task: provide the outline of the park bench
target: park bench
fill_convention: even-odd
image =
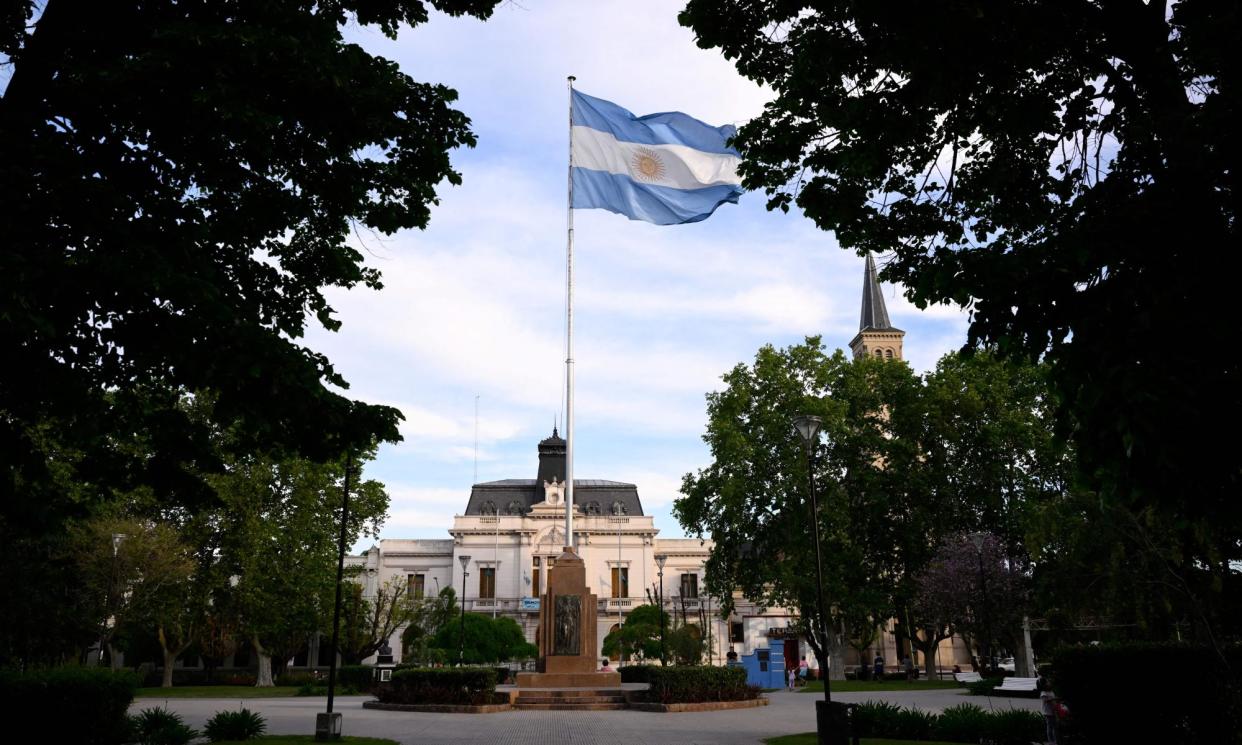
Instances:
[[[1032,677],[1016,677],[1010,676],[1004,678],[1001,685],[994,689],[994,692],[1016,692],[1029,693],[1037,691],[1038,687],[1038,678]]]
[[[981,681],[983,677],[977,672],[961,672],[953,674],[956,681],[963,684]]]

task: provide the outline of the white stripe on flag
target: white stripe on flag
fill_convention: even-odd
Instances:
[[[607,172],[627,176],[638,182],[681,189],[697,189],[714,185],[742,183],[737,171],[740,160],[737,156],[702,152],[682,145],[661,144],[657,145],[618,141],[612,134],[582,126],[573,126],[572,163],[574,167]]]

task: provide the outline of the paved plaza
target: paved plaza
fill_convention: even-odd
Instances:
[[[393,712],[362,709],[366,696],[339,697],[335,707],[342,712],[346,735],[392,738],[404,745],[440,743],[501,743],[540,745],[549,742],[570,742],[580,745],[599,743],[642,745],[713,743],[754,745],[766,737],[814,730],[814,694],[779,691],[768,694],[770,706],[719,712],[661,714],[632,711],[515,711],[478,715]],[[269,734],[312,734],[316,712],[324,710],[324,698],[282,698],[274,699],[168,699],[166,706],[182,714],[189,725],[199,729],[214,712],[243,705],[266,716]],[[835,699],[847,702],[879,700],[935,712],[966,701],[992,709],[1021,708],[1038,711],[1038,700],[965,696],[960,690],[950,689],[914,692],[863,692],[838,694]],[[157,697],[137,700],[131,711],[166,703]]]

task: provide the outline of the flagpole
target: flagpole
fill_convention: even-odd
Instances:
[[[574,502],[573,456],[574,434],[573,398],[574,390],[573,323],[573,189],[572,178],[573,156],[572,148],[573,144],[573,84],[576,79],[572,74],[568,79],[569,105],[569,154],[567,174],[567,231],[566,290],[567,294],[566,311],[566,468],[565,503],[566,511],[565,526],[567,550],[574,550],[573,518]]]

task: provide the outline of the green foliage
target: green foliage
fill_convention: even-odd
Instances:
[[[969,695],[982,696],[990,696],[995,689],[1003,683],[1003,678],[984,678],[980,680],[964,683]]]
[[[357,691],[369,691],[375,682],[375,667],[370,665],[345,665],[338,668],[337,675],[338,685],[347,686]]]
[[[991,718],[985,734],[997,745],[1025,745],[1042,740],[1046,733],[1045,722],[1041,713],[1018,709],[1003,709],[991,712]]]
[[[666,642],[670,662],[679,665],[700,665],[706,649],[706,641],[699,627],[695,624],[685,623],[667,631]]]
[[[253,739],[262,735],[266,729],[266,722],[263,716],[244,708],[236,711],[220,711],[213,715],[205,725],[203,734],[212,742],[227,740],[243,741]]]
[[[1073,440],[1083,482],[1095,494],[1075,504],[1080,522],[1109,521],[1102,552],[1086,552],[1072,584],[1098,591],[1116,557],[1137,554],[1163,578],[1160,582],[1129,581],[1103,597],[1110,602],[1136,590],[1134,616],[1157,615],[1153,638],[1165,637],[1170,619],[1203,618],[1202,637],[1236,634],[1239,617],[1227,607],[1242,548],[1242,502],[1236,499],[1240,470],[1231,439],[1204,435],[1203,422],[1235,422],[1242,414],[1238,354],[1171,355],[1167,345],[1186,338],[1186,319],[1194,318],[1196,339],[1226,339],[1233,333],[1232,297],[1204,290],[1203,265],[1224,266],[1239,241],[1236,192],[1237,68],[1231,64],[1238,9],[1231,3],[1025,3],[981,8],[973,3],[911,5],[898,14],[875,2],[757,3],[746,0],[691,0],[680,17],[703,47],[718,48],[747,77],[774,90],[774,99],[736,136],[745,186],[767,191],[770,209],[798,208],[850,250],[885,254],[884,278],[902,284],[916,305],[953,304],[970,308],[969,344],[998,349],[1003,356],[1047,361],[1061,432]],[[1111,607],[1085,607],[1083,612],[1113,616]]]
[[[943,741],[978,743],[986,734],[993,715],[979,706],[967,703],[946,708],[936,719],[932,733],[935,738]]]
[[[626,617],[620,630],[612,630],[606,635],[602,647],[603,655],[634,660],[659,660],[661,651],[660,638],[661,614],[668,629],[671,617],[652,604],[644,604],[632,608]]]
[[[494,668],[480,667],[463,667],[459,668],[407,668],[395,670],[391,682],[376,689],[376,696],[384,703],[422,704],[482,705],[493,703],[496,684],[496,672]]]
[[[1072,727],[1087,742],[1156,742],[1184,745],[1209,742],[1230,745],[1242,743],[1242,654],[1242,645],[1233,645],[1219,654],[1205,648],[1181,644],[1124,643],[1062,648],[1054,655],[1051,667],[1053,688],[1069,710]],[[1128,698],[1118,681],[1141,680],[1151,676],[1153,670],[1168,671],[1176,677],[1176,684],[1163,687],[1150,716],[1133,717],[1133,692]]]
[[[412,619],[415,607],[410,595],[407,582],[402,578],[393,578],[377,588],[374,597],[364,597],[362,584],[352,583],[344,589],[342,608],[340,650],[343,658],[347,664],[355,664],[377,652],[398,628],[409,623]]]
[[[650,671],[659,667],[658,665],[626,665],[618,668],[623,683],[650,683]]]
[[[505,617],[493,618],[484,614],[467,613],[464,620],[465,630],[464,661],[468,664],[481,664],[533,658],[539,654],[537,648],[526,641],[520,626],[513,619]],[[452,659],[456,660],[461,634],[462,622],[459,618],[448,622],[437,631],[431,643],[432,647],[445,650]]]
[[[880,701],[868,701],[857,705],[853,711],[853,734],[862,737],[876,737],[885,736],[896,728],[893,723],[902,710],[898,705]]]
[[[31,742],[54,742],[69,745],[111,745],[122,742],[129,730],[127,711],[140,682],[133,672],[115,672],[93,668],[64,667],[45,670],[22,672],[11,670],[0,670],[0,698],[15,714],[16,734]]]
[[[198,732],[185,724],[183,719],[179,714],[160,707],[153,707],[141,711],[131,719],[132,731],[139,745],[187,745],[198,736]]]
[[[645,666],[645,676],[650,686],[646,694],[648,701],[660,703],[694,703],[716,701],[733,701],[754,699],[759,695],[759,688],[746,684],[746,673],[744,669],[712,666],[678,666],[665,667],[657,666]]]
[[[940,616],[922,616],[915,600],[918,573],[930,562],[938,541],[950,533],[988,528],[999,530],[1006,555],[1022,564],[1025,553],[1023,516],[1030,505],[1058,494],[1064,485],[1065,455],[1053,443],[1040,370],[997,361],[985,354],[945,356],[934,371],[920,379],[903,363],[871,359],[847,360],[841,352],[830,354],[816,337],[783,349],[761,347],[751,365],[740,364],[724,376],[725,389],[708,395],[708,426],[704,439],[712,450],[713,464],[685,478],[673,513],[689,534],[711,535],[717,546],[707,564],[707,587],[728,612],[734,589],[765,606],[797,609],[813,646],[819,651],[867,636],[883,619],[896,618],[926,655],[947,632]],[[816,639],[815,568],[805,449],[792,431],[791,419],[801,412],[821,416],[824,436],[814,450],[826,597],[832,598],[828,628],[846,628],[845,638]]]

